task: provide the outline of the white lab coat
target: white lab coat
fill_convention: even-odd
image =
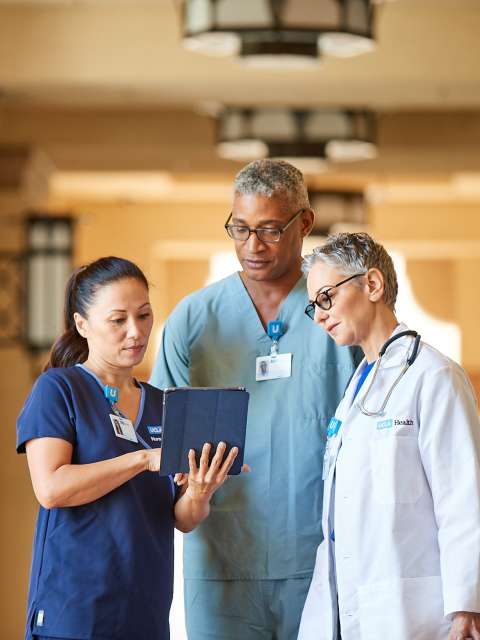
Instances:
[[[381,417],[367,417],[357,408],[374,374],[371,370],[353,404],[352,400],[365,360],[359,365],[335,414],[342,423],[338,433],[328,439],[322,527],[325,539],[318,548],[315,569],[300,625],[299,640],[331,640],[336,638],[339,612],[343,640],[446,640],[451,623],[450,614],[456,611],[480,611],[480,427],[473,390],[462,368],[422,341],[417,358],[396,387]],[[366,403],[368,410],[378,409],[413,345],[411,336],[397,339],[388,349]],[[405,325],[399,325],[394,333],[405,330]]]

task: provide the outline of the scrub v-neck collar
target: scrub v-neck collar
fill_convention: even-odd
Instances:
[[[236,272],[233,282],[235,283],[237,291],[237,297],[235,302],[238,306],[238,310],[244,312],[249,316],[252,327],[254,327],[256,338],[259,340],[265,340],[271,342],[269,338],[246,286],[242,279],[240,272]],[[284,322],[288,331],[288,324],[287,319],[291,316],[293,308],[300,301],[294,302],[298,290],[302,289],[302,284],[304,280],[303,274],[301,275],[280,305],[276,319]]]
[[[134,378],[135,384],[139,387],[141,391],[141,395],[139,408],[133,425],[136,431],[143,415],[145,400],[145,389],[142,383]],[[92,371],[82,363],[78,363],[75,365],[92,377],[98,384],[100,388],[103,396],[104,386],[98,376]],[[110,409],[110,405],[106,397],[105,400]]]

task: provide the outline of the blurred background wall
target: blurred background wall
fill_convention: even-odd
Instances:
[[[30,343],[25,327],[37,323],[32,301],[42,299],[59,323],[61,315],[60,300],[48,298],[54,285],[48,281],[44,290],[33,255],[37,240],[30,235],[32,220],[70,219],[74,227],[71,244],[48,247],[45,256],[63,255],[62,272],[102,255],[117,254],[138,262],[150,279],[157,326],[139,376],[148,378],[164,320],[181,297],[236,268],[231,244],[222,228],[230,209],[232,179],[242,164],[217,156],[215,119],[221,105],[294,108],[369,108],[377,118],[376,158],[306,168],[306,176],[317,213],[317,230],[305,247],[316,245],[329,229],[368,229],[394,253],[404,292],[398,313],[429,340],[460,361],[480,392],[480,345],[477,335],[480,301],[480,9],[477,0],[395,0],[376,7],[376,48],[370,53],[348,59],[324,58],[310,69],[249,68],[230,57],[209,58],[182,48],[179,4],[169,0],[47,1],[0,1],[0,405],[2,409],[0,491],[2,514],[0,557],[0,637],[11,640],[22,638],[31,544],[36,508],[24,459],[15,455],[15,418],[45,358],[45,351]],[[361,198],[361,212],[349,213],[348,195]]]

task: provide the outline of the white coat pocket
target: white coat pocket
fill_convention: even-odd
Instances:
[[[396,435],[393,431],[371,440],[371,460],[373,492],[374,499],[381,504],[415,503],[421,496],[424,490],[425,483],[423,469],[419,452],[417,436]]]
[[[401,579],[385,580],[359,587],[358,592],[360,626],[361,634],[359,640],[435,640],[447,640],[450,624],[444,617],[443,612],[442,584],[439,576],[422,577]]]

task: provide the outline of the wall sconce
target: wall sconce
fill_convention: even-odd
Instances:
[[[72,271],[73,253],[73,219],[69,217],[33,215],[26,220],[27,249],[25,255],[25,329],[24,342],[31,351],[49,350],[56,337],[63,331],[63,312],[65,284]]]
[[[376,122],[374,113],[363,110],[325,109],[263,108],[245,108],[227,107],[217,117],[216,137],[217,153],[224,158],[239,161],[245,161],[267,157],[288,158],[293,161],[303,159],[318,159],[330,161],[350,161],[370,159],[376,157]]]
[[[24,264],[23,257],[17,253],[9,251],[0,251],[0,347],[7,347],[21,340],[23,335],[24,317]]]
[[[373,50],[375,44],[373,31],[374,13],[374,4],[380,4],[382,0],[292,0],[184,0],[180,2],[184,46],[189,50],[217,56],[234,55],[246,63],[263,65],[280,64],[284,67],[290,63],[308,65],[316,64],[321,54],[343,57],[353,56]]]

